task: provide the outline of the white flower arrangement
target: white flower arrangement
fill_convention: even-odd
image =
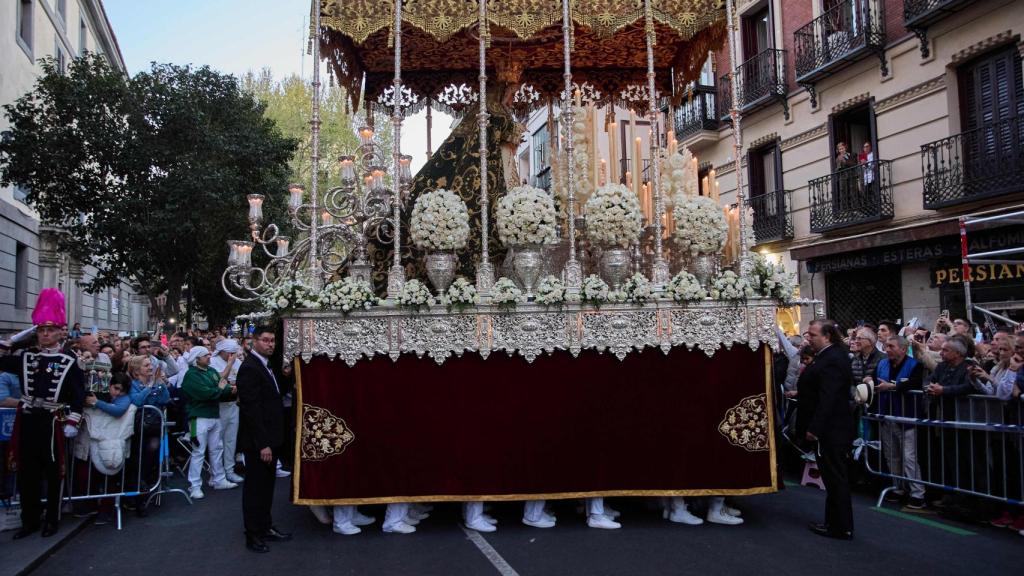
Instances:
[[[502,277],[495,282],[492,288],[492,301],[500,307],[510,308],[525,301],[523,293],[510,278]]]
[[[681,248],[688,251],[694,256],[700,253],[718,254],[725,245],[728,236],[729,226],[722,209],[717,202],[706,196],[685,196],[677,195],[675,199],[674,215],[676,222],[674,237]]]
[[[622,286],[621,292],[625,301],[640,303],[646,302],[654,297],[654,292],[650,282],[642,273],[634,273]]]
[[[535,293],[535,302],[548,306],[559,306],[566,302],[566,290],[564,285],[560,279],[553,275],[548,275],[541,279]]]
[[[317,308],[319,305],[317,296],[313,292],[311,287],[300,280],[294,279],[288,279],[271,288],[262,298],[262,303],[265,309],[271,312],[277,312],[300,308]]]
[[[463,277],[458,277],[449,287],[445,294],[442,295],[440,299],[442,304],[449,308],[462,309],[480,302],[475,286]]]
[[[665,176],[663,183],[663,189],[666,199],[672,199],[671,204],[675,203],[677,196],[685,197],[696,197],[698,193],[697,182],[698,178],[694,170],[693,156],[688,148],[684,148],[679,152],[665,159],[663,172]]]
[[[523,185],[512,189],[499,200],[496,212],[497,233],[502,243],[509,247],[534,244],[557,244],[557,214],[552,196],[543,190],[533,187]]]
[[[399,305],[411,308],[417,310],[422,307],[429,307],[433,302],[433,298],[431,292],[425,284],[416,279],[410,279],[404,283],[397,299]]]
[[[704,300],[707,296],[707,292],[696,277],[692,274],[685,271],[681,271],[671,279],[668,285],[668,292],[676,302],[688,302]]]
[[[582,284],[580,293],[581,301],[598,306],[603,302],[608,301],[610,292],[609,287],[599,276],[592,274],[585,278]]]
[[[438,189],[422,195],[417,199],[411,215],[410,227],[413,244],[418,248],[429,251],[452,250],[463,248],[466,244],[470,231],[468,210],[462,199],[453,192],[443,189]]]
[[[638,238],[641,231],[642,221],[639,203],[635,194],[622,184],[610,183],[598,188],[586,203],[586,232],[589,239],[597,244],[627,248]]]
[[[753,287],[745,278],[739,277],[736,273],[731,270],[726,270],[713,281],[711,289],[711,297],[720,300],[727,300],[740,301],[754,297],[756,293]]]
[[[374,293],[371,285],[365,280],[347,277],[342,280],[329,283],[320,293],[318,297],[319,308],[340,310],[344,313],[360,309],[367,310],[381,302]]]
[[[754,262],[751,279],[755,289],[763,296],[776,299],[782,303],[792,302],[795,289],[795,285],[793,275],[786,272],[785,267],[781,264],[775,264],[762,255],[754,252],[753,256]]]

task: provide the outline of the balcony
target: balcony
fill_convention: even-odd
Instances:
[[[749,201],[753,211],[753,228],[756,244],[762,244],[773,241],[793,239],[794,235],[790,200],[792,191],[786,190],[779,190],[752,197]]]
[[[716,142],[719,123],[719,115],[716,105],[716,92],[714,86],[696,85],[689,88],[686,99],[680,106],[675,109],[674,120],[675,138],[681,144],[692,149],[704,143]]]
[[[894,216],[891,170],[891,160],[878,160],[843,169],[826,176],[809,181],[808,186],[810,194],[810,227],[812,232],[821,233],[833,230],[890,219]]]
[[[885,25],[884,2],[880,0],[847,0],[838,4],[796,31],[794,37],[796,82],[808,90],[813,108],[817,106],[815,83],[868,54],[876,54],[880,59],[882,76],[889,75],[884,53],[885,39]]]
[[[904,27],[915,33],[919,40],[922,58],[928,58],[930,54],[927,38],[927,30],[930,25],[967,5],[971,4],[972,0],[904,0]]]
[[[739,112],[746,114],[777,101],[782,103],[785,116],[788,120],[789,112],[787,99],[786,68],[786,50],[766,49],[742,64],[736,69],[735,74],[737,81]],[[719,117],[723,122],[728,119],[732,106],[733,96],[731,75],[727,74],[720,77],[719,88]]]
[[[1016,116],[921,146],[924,208],[929,209],[938,209],[979,200],[1004,196],[1008,194],[1024,191],[1024,122]]]

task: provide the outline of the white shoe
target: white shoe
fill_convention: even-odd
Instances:
[[[485,513],[481,515],[482,519],[493,526],[498,524],[498,520],[489,515]]]
[[[605,504],[604,509],[604,515],[613,520],[615,520],[622,515],[620,512],[611,508]]]
[[[356,526],[367,526],[373,524],[375,521],[375,517],[367,516],[361,513],[357,510],[354,514],[351,523]]]
[[[722,510],[715,512],[709,510],[705,520],[711,523],[726,525],[738,525],[743,523],[743,519],[729,515]]]
[[[420,513],[428,513],[432,511],[434,507],[430,504],[426,503],[412,503],[409,505],[410,509],[414,510]]]
[[[557,521],[557,520],[556,516],[552,514],[547,511],[543,511],[545,512],[542,512],[542,518],[553,523]]]
[[[360,533],[361,529],[350,522],[340,526],[334,524],[332,527],[333,532],[344,535],[354,535]]]
[[[406,524],[410,526],[417,526],[421,521],[417,519],[413,518],[409,516],[405,516],[402,521]]]
[[[609,529],[617,529],[621,528],[621,524],[601,514],[589,515],[587,522],[588,526],[592,528]]]
[[[312,513],[321,524],[328,525],[332,524],[332,521],[328,514],[326,507],[318,505],[311,505],[310,510]]]
[[[233,489],[238,487],[239,485],[227,480],[216,483],[211,483],[211,486],[216,490],[226,490]]]
[[[470,529],[480,532],[495,532],[496,528],[489,523],[483,520],[483,518],[480,518],[475,521],[471,523],[466,523],[465,526]]]
[[[392,526],[382,528],[383,532],[388,533],[409,534],[415,532],[416,528],[404,522],[399,522]]]
[[[283,478],[291,476],[291,472],[283,469],[277,469],[275,473],[276,477],[279,478]]]
[[[189,493],[190,499],[195,500],[199,500],[204,498],[205,496],[201,489],[202,488],[192,488]]]
[[[742,512],[738,509],[723,504],[722,512],[728,515],[735,517],[742,517]]]
[[[703,524],[703,520],[689,512],[689,510],[685,508],[681,508],[669,514],[667,518],[670,522],[696,526]]]
[[[239,484],[244,482],[244,478],[233,472],[226,473],[227,480],[233,483]]]
[[[546,517],[542,516],[540,520],[532,521],[524,517],[522,520],[522,523],[528,526],[539,528],[550,528],[555,526],[557,522]]]
[[[417,521],[425,520],[430,516],[428,512],[420,511],[416,510],[410,507],[406,515],[407,517]]]

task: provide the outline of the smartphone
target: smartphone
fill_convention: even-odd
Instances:
[[[943,309],[940,314],[940,318],[944,318],[948,319],[950,316],[949,310],[947,309]]]

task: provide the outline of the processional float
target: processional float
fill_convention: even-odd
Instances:
[[[776,490],[770,362],[779,305],[794,305],[792,284],[781,269],[751,253],[740,166],[740,114],[732,109],[737,204],[730,208],[696,194],[696,160],[676,146],[661,112],[679,103],[710,53],[735,31],[733,4],[716,0],[514,0],[467,2],[455,0],[315,1],[311,16],[314,62],[325,60],[354,107],[390,114],[391,155],[375,143],[373,126],[361,127],[359,149],[338,159],[339,185],[322,192],[317,177],[306,190],[290,187],[288,205],[294,243],[273,223],[263,227],[262,194],[249,195],[250,240],[231,242],[223,289],[237,300],[259,302],[282,317],[284,357],[296,362],[298,410],[294,502],[310,504],[639,495],[751,494]],[[506,184],[493,161],[496,117],[509,112],[517,119],[557,106],[560,136],[552,138],[553,192]],[[464,141],[479,145],[431,163],[480,163],[452,182],[415,178],[400,147],[403,119],[425,105],[462,114]],[[599,167],[593,109],[618,106],[647,115],[650,168],[620,175],[615,156]],[[320,70],[313,66],[312,174],[320,174]],[[458,278],[457,250],[472,255],[472,278]],[[496,263],[491,247],[493,215],[506,258]],[[268,264],[254,267],[251,252],[262,245]],[[412,257],[403,240],[427,254]],[[373,269],[385,255],[387,271]],[[498,98],[495,74],[505,86]]]

